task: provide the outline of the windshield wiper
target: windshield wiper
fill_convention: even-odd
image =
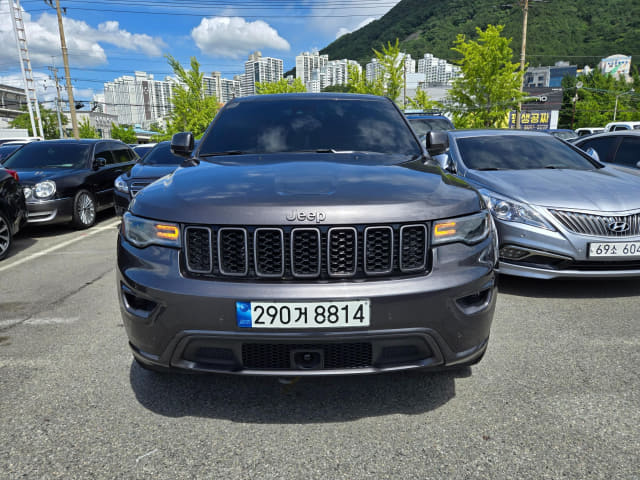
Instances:
[[[474,170],[481,171],[498,171],[503,169],[496,167],[485,167],[483,168],[479,168]]]
[[[249,153],[244,151],[238,150],[228,150],[230,151],[219,152],[207,153],[203,154],[199,154],[199,157],[209,157],[218,156],[237,155],[241,155]]]

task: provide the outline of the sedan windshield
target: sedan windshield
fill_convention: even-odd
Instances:
[[[170,147],[170,142],[164,142],[157,145],[149,152],[145,155],[142,162],[146,165],[179,165],[185,158],[172,154]]]
[[[514,135],[489,135],[472,137],[458,138],[456,142],[463,162],[468,168],[476,170],[521,170],[549,168],[590,170],[598,168],[597,164],[591,161],[555,137],[544,135],[536,136]]]
[[[208,134],[203,140],[199,155],[205,157],[220,154],[253,154],[299,152],[339,153],[346,152],[363,152],[387,154],[414,155],[421,153],[420,147],[402,118],[402,114],[389,102],[364,98],[352,99],[325,99],[293,98],[275,101],[272,97],[230,104],[220,112]]]
[[[87,156],[91,145],[85,144],[46,142],[33,142],[16,151],[13,155],[7,159],[3,166],[10,169],[36,169],[59,168],[81,168],[87,164]]]

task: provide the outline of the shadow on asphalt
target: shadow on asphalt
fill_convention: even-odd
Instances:
[[[274,377],[251,377],[224,375],[163,374],[147,371],[132,362],[130,380],[134,392],[140,404],[152,412],[169,417],[191,416],[213,418],[245,423],[271,424],[296,424],[345,422],[361,418],[395,414],[417,415],[440,407],[455,396],[455,379],[471,376],[471,368],[464,368],[457,371],[431,373],[419,372],[406,372],[374,375],[302,378],[291,384],[282,384]]]
[[[16,241],[28,238],[44,238],[67,234],[76,231],[82,231],[75,228],[69,223],[61,223],[57,224],[42,225],[32,224],[28,224],[20,231],[16,237]],[[97,213],[96,222],[92,228],[98,227],[101,223],[110,221],[113,219],[117,218],[113,209],[110,208]]]
[[[636,278],[622,278],[564,279],[543,280],[523,278],[506,275],[498,275],[498,289],[500,293],[537,298],[606,298],[640,296],[640,281]]]

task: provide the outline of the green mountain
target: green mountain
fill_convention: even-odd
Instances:
[[[362,64],[368,63],[374,56],[372,49],[378,50],[389,42],[394,43],[397,37],[400,41],[401,50],[411,54],[414,59],[422,58],[426,52],[453,63],[459,55],[451,50],[457,34],[461,33],[472,39],[477,38],[475,27],[485,29],[488,24],[504,25],[503,35],[512,39],[511,47],[514,52],[514,61],[519,61],[520,57],[523,21],[523,0],[402,0],[383,17],[352,33],[342,36],[321,51],[332,59],[348,58],[357,60]],[[557,61],[564,60],[581,68],[585,65],[596,66],[602,58],[616,53],[640,57],[640,0],[529,0],[526,46],[526,60],[529,66],[552,65]]]

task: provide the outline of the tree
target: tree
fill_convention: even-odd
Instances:
[[[137,138],[134,130],[132,126],[128,125],[115,125],[112,121],[111,126],[111,137],[114,139],[119,139],[125,143],[130,144],[137,143]]]
[[[90,120],[86,117],[80,122],[79,129],[79,137],[82,138],[92,139],[96,139],[101,138],[97,131],[94,127],[90,125]]]
[[[195,57],[191,57],[191,70],[186,71],[172,55],[166,55],[168,62],[172,68],[178,81],[173,87],[172,102],[174,108],[169,118],[166,135],[170,136],[179,132],[188,131],[192,132],[195,138],[200,138],[211,122],[219,108],[218,102],[215,96],[205,96],[203,84],[203,75],[200,71],[200,65]]]
[[[256,82],[256,88],[257,94],[269,94],[292,93],[302,93],[307,91],[301,79],[296,78],[290,85],[285,77],[276,82]]]
[[[394,45],[387,41],[387,47],[383,46],[381,51],[373,50],[378,61],[382,66],[384,71],[382,82],[385,96],[396,102],[404,87],[404,68],[404,56],[400,51],[399,40],[397,37]]]
[[[511,39],[502,37],[503,26],[488,25],[485,31],[476,27],[478,41],[468,40],[462,33],[457,36],[452,49],[462,55],[462,59],[457,61],[461,68],[462,77],[455,79],[446,99],[453,103],[451,108],[456,126],[476,128],[483,127],[501,127],[506,125],[508,112],[517,107],[518,101],[525,97],[519,90],[522,74],[519,70],[519,64],[511,61],[513,53],[510,47]]]
[[[350,93],[378,95],[380,96],[384,95],[384,87],[381,76],[371,81],[367,81],[366,77],[361,70],[354,65],[349,64],[347,67],[348,73],[348,85]]]
[[[45,139],[55,139],[59,138],[59,126],[56,112],[39,105],[39,107]],[[32,133],[30,116],[24,107],[25,112],[9,122],[10,127],[17,128],[28,129],[30,136],[38,136],[40,131]],[[68,122],[67,117],[61,114],[61,121],[63,126]],[[38,129],[37,122],[36,123],[36,129]]]
[[[423,111],[434,110],[443,110],[444,108],[443,103],[430,99],[427,93],[423,90],[416,90],[416,96],[413,98],[408,98],[408,103],[410,107],[414,109],[418,109]]]

